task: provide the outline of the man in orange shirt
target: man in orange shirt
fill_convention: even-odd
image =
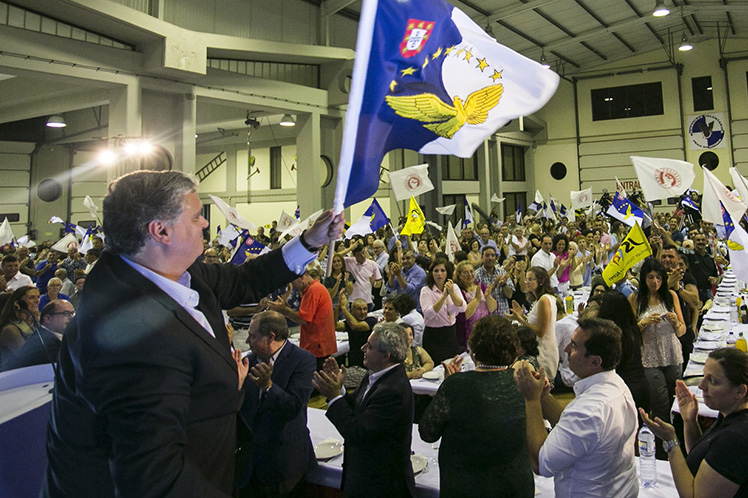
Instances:
[[[292,282],[292,286],[301,293],[302,297],[299,310],[294,312],[282,299],[268,303],[269,308],[283,315],[300,324],[300,347],[314,355],[317,362],[317,370],[321,369],[325,359],[337,352],[337,346],[335,334],[335,318],[331,299],[327,290],[318,280],[321,275],[320,271],[314,268],[307,268],[304,274]]]

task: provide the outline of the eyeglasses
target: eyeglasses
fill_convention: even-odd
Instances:
[[[75,316],[76,313],[73,311],[62,311],[64,312],[59,312],[49,313],[52,315],[62,315],[67,318],[71,318]]]

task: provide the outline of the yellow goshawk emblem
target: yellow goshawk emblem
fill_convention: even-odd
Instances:
[[[407,96],[385,96],[386,103],[400,116],[409,119],[414,119],[426,123],[423,126],[438,135],[450,139],[464,124],[475,125],[481,124],[486,121],[489,111],[498,104],[503,92],[503,84],[497,84],[475,91],[468,96],[464,103],[460,97],[453,96],[453,105],[447,104],[434,94],[426,93]]]

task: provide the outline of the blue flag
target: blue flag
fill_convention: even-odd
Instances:
[[[373,232],[384,226],[388,224],[390,220],[386,215],[380,205],[376,199],[373,199],[371,204],[367,210],[365,211],[364,216],[369,216],[371,217],[369,225],[372,231]]]
[[[532,113],[543,107],[555,92],[559,81],[558,75],[527,58],[497,43],[466,15],[443,0],[363,0],[351,88],[344,131],[335,200],[335,211],[370,198],[378,189],[380,165],[385,154],[394,149],[412,149],[424,154],[448,154],[469,158],[485,139],[510,120]]]
[[[240,247],[239,247],[229,263],[239,265],[245,262],[249,255],[252,254],[259,255],[266,251],[266,246],[250,236],[247,235]]]
[[[731,235],[735,228],[733,221],[722,202],[720,200],[720,206],[722,214],[723,222],[725,230],[725,239],[729,239]]]
[[[294,217],[298,220],[300,220],[300,205],[297,205],[297,207],[294,213]]]
[[[620,192],[617,191],[610,206],[607,211],[607,214],[617,219],[630,226],[634,226],[637,221],[641,224],[643,220],[644,215],[640,208],[634,204],[630,202],[628,198],[622,197]]]
[[[694,210],[698,212],[700,211],[698,207],[693,201],[690,196],[691,195],[686,195],[681,201],[681,205],[685,207],[687,207]]]
[[[471,209],[466,197],[464,198],[465,218],[463,224],[463,229],[468,227],[469,225],[474,224],[474,221]]]
[[[519,224],[521,223],[522,215],[521,201],[520,203],[518,200],[518,208],[516,214],[516,223]]]

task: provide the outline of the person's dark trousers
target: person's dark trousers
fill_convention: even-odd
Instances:
[[[264,484],[260,483],[256,476],[252,477],[249,484],[244,488],[240,490],[239,498],[301,498],[305,496],[305,490],[306,484],[302,475],[276,484]]]

